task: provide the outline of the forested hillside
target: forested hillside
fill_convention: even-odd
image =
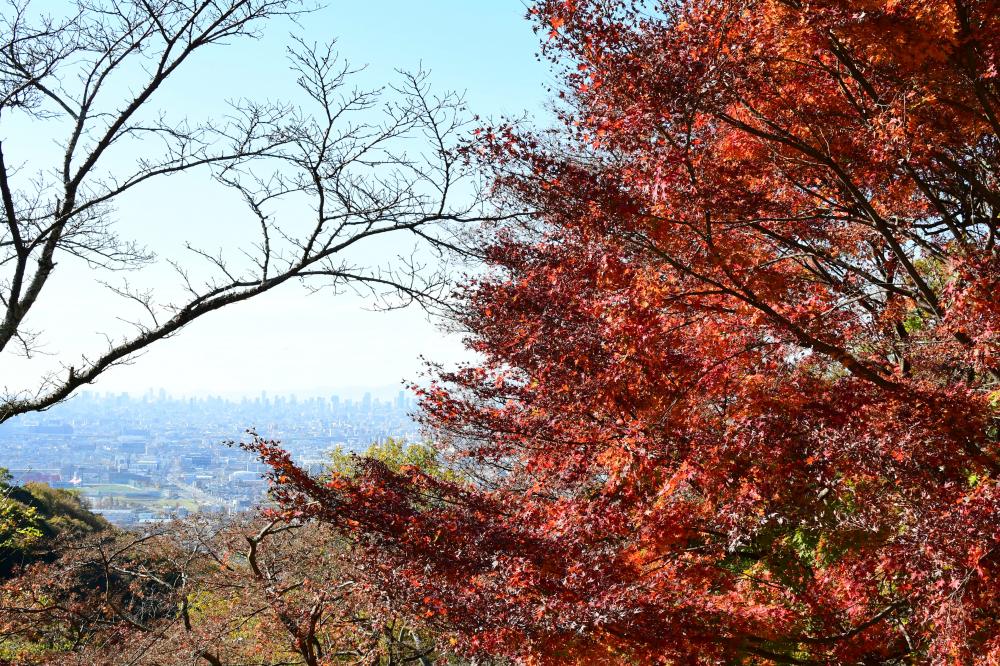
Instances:
[[[0,580],[9,577],[15,569],[26,566],[34,562],[53,558],[63,543],[109,529],[110,525],[102,518],[88,510],[79,496],[71,491],[52,488],[45,484],[31,483],[23,485],[12,485],[10,474],[0,467]]]

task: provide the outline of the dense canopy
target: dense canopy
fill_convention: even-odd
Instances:
[[[1000,504],[998,440],[1000,151],[1000,3],[990,0],[691,0],[661,3],[608,0],[547,0],[531,10],[561,80],[562,128],[536,134],[505,125],[484,131],[473,151],[494,169],[499,197],[536,212],[529,222],[486,225],[479,236],[491,269],[462,290],[462,322],[482,363],[441,375],[424,397],[425,418],[466,469],[465,482],[370,462],[358,476],[312,480],[269,442],[255,444],[272,466],[286,510],[330,522],[367,543],[379,582],[396,599],[453,631],[465,649],[529,660],[592,663],[719,663],[733,659],[787,663],[1000,662]]]

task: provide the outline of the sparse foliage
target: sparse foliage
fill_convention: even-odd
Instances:
[[[447,242],[450,224],[481,217],[480,201],[463,161],[452,151],[465,122],[459,97],[432,94],[425,72],[401,73],[398,85],[369,90],[352,87],[355,70],[338,59],[333,47],[296,42],[290,50],[291,75],[297,78],[300,100],[264,103],[252,101],[256,91],[233,103],[224,117],[192,120],[196,108],[160,111],[157,100],[163,88],[207,52],[256,35],[274,18],[301,15],[305,8],[296,0],[130,0],[123,2],[84,0],[66,5],[65,17],[48,17],[20,0],[10,0],[0,15],[0,131],[15,119],[59,127],[64,153],[57,164],[43,165],[0,144],[0,353],[35,354],[45,332],[31,330],[29,314],[38,308],[60,261],[81,261],[106,276],[105,285],[123,299],[120,318],[131,325],[131,333],[109,335],[107,345],[26,387],[8,387],[0,405],[0,421],[57,403],[116,364],[124,362],[203,315],[300,279],[312,285],[369,292],[389,307],[417,300],[434,303],[441,286],[441,273],[428,262],[439,242]],[[158,257],[128,237],[130,227],[143,220],[117,219],[115,203],[152,182],[183,173],[197,173],[242,199],[246,233],[223,251],[202,246],[197,238],[187,239],[187,256]],[[131,272],[156,260],[174,267],[183,296],[174,300],[129,281]],[[389,235],[406,235],[415,253],[370,264],[351,259],[356,248]]]
[[[19,664],[156,664],[164,666],[201,663],[210,666],[235,664],[324,666],[335,664],[413,664],[424,666],[449,660],[433,634],[411,621],[406,608],[390,608],[360,573],[369,565],[347,542],[321,526],[267,519],[249,514],[232,520],[215,517],[160,525],[140,533],[111,530],[82,539],[64,540],[55,561],[33,564],[0,586],[0,659],[10,659]]]

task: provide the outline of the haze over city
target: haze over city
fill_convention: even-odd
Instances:
[[[242,512],[264,498],[263,468],[244,452],[223,447],[224,441],[245,439],[248,427],[287,442],[297,458],[317,464],[335,448],[356,453],[391,436],[417,441],[421,435],[411,416],[416,401],[406,384],[423,381],[426,362],[452,364],[471,359],[459,339],[418,305],[387,309],[375,293],[296,279],[247,301],[226,306],[188,323],[179,331],[122,359],[60,404],[0,424],[0,467],[9,468],[16,482],[42,482],[79,491],[95,510],[120,525],[162,521],[179,511]],[[537,44],[520,1],[477,3],[449,0],[426,5],[398,0],[372,3],[335,2],[289,19],[277,16],[251,38],[206,48],[151,97],[149,122],[199,123],[204,118],[230,119],[243,98],[301,101],[291,49],[318,48],[333,40],[332,64],[350,69],[345,91],[381,90],[378,105],[363,105],[347,123],[383,123],[384,110],[398,103],[406,72],[424,72],[429,98],[460,97],[462,126],[456,141],[471,139],[473,128],[491,119],[541,112],[547,69],[536,59]],[[22,322],[24,345],[9,345],[0,352],[0,389],[12,402],[66,376],[68,371],[153,323],[136,295],[163,303],[185,298],[184,281],[214,280],[204,263],[216,253],[241,267],[259,222],[237,194],[213,181],[207,167],[156,178],[114,199],[113,209],[101,211],[121,236],[150,257],[124,271],[102,271],[70,252],[60,256],[39,303]],[[17,183],[27,183],[29,174],[47,175],[61,161],[67,127],[54,116],[4,113],[3,157]],[[381,269],[402,259],[432,264],[438,259],[421,250],[411,258],[412,239],[392,236],[353,249],[348,261]],[[99,182],[116,182],[161,146],[147,136],[126,150],[106,154]],[[268,213],[293,234],[309,223],[310,209],[292,197]],[[402,149],[416,155],[433,149],[426,134],[407,137]],[[38,16],[67,9],[59,0],[31,3],[28,12]],[[110,76],[107,85],[111,95],[131,95],[129,78]],[[458,183],[457,199],[473,197],[472,183]]]

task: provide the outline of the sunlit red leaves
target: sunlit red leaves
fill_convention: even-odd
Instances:
[[[627,662],[812,659],[819,663],[960,660],[997,650],[1000,612],[995,584],[1000,557],[996,383],[998,182],[995,68],[1000,7],[986,0],[964,3],[887,0],[752,3],[710,0],[655,5],[601,0],[539,2],[531,15],[550,36],[543,47],[564,76],[563,132],[534,134],[507,125],[481,135],[473,152],[493,170],[501,200],[538,213],[530,220],[481,230],[487,272],[463,287],[460,319],[483,362],[446,373],[424,395],[424,419],[475,473],[465,484],[372,468],[326,495],[293,471],[286,503],[348,528],[409,582],[395,592],[435,614],[439,603],[469,648],[529,660]]]

